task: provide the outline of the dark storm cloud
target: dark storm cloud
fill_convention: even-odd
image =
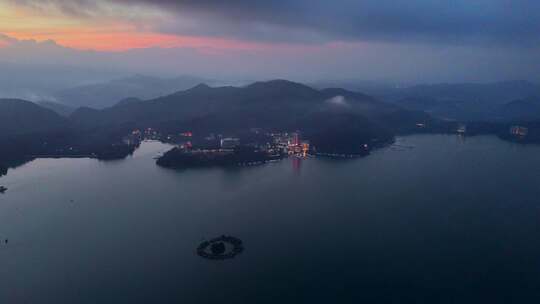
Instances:
[[[169,11],[176,11],[180,18],[191,16],[198,19],[196,28],[184,27],[173,22],[163,29],[167,31],[183,33],[190,31],[194,34],[224,35],[257,40],[343,40],[423,40],[453,43],[469,42],[484,43],[506,43],[535,44],[540,41],[540,0],[398,0],[389,1],[373,0],[344,0],[338,1],[316,0],[262,1],[246,0],[234,0],[230,1],[206,0],[177,1],[171,0],[118,0],[115,2],[127,4],[141,3],[160,7]]]
[[[371,0],[344,0],[338,1],[316,0],[262,1],[237,0],[233,1],[202,0],[186,1],[157,0],[139,0],[138,2],[152,3],[180,13],[190,12],[209,17],[206,21],[215,29],[220,22],[224,23],[227,34],[258,33],[252,27],[274,27],[278,30],[284,30],[280,35],[287,36],[287,29],[304,30],[320,34],[321,38],[354,40],[373,39],[392,39],[405,40],[411,38],[459,41],[466,39],[478,39],[486,41],[513,41],[526,42],[531,39],[537,41],[540,30],[540,0],[395,0],[391,1]],[[280,33],[275,33],[279,40]]]
[[[350,41],[413,41],[458,44],[462,43],[536,45],[540,44],[540,1],[536,0],[344,0],[337,1],[321,0],[282,0],[276,1],[234,0],[103,0],[107,2],[127,6],[138,5],[154,7],[173,13],[177,16],[157,25],[158,30],[171,33],[227,37],[254,40],[313,42],[323,42],[339,40]],[[42,1],[22,0],[26,3],[55,3],[69,13],[85,12],[96,7],[96,1],[82,0],[69,1],[55,0]]]

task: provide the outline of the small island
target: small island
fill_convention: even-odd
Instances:
[[[228,166],[243,166],[264,164],[268,162],[281,159],[283,155],[257,149],[257,148],[245,146],[238,146],[231,149],[196,149],[192,150],[176,147],[166,153],[157,160],[157,165],[164,167],[177,169],[197,167]]]
[[[230,236],[223,235],[212,239],[211,240],[202,242],[198,247],[196,251],[199,256],[206,259],[213,260],[222,260],[229,259],[233,258],[244,251],[243,243],[240,239]]]
[[[222,242],[218,242],[213,244],[212,244],[210,248],[212,254],[217,255],[221,255],[225,253],[226,249],[226,247],[224,243]]]

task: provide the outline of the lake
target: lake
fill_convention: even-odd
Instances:
[[[9,239],[0,245],[0,303],[404,303],[537,303],[540,299],[540,147],[513,144],[491,136],[462,137],[442,135],[419,135],[398,138],[396,145],[375,151],[368,157],[350,160],[313,159],[299,160],[288,159],[258,167],[192,169],[178,171],[157,167],[153,158],[170,147],[156,142],[146,142],[130,157],[122,161],[105,162],[89,159],[38,159],[11,170],[0,181],[8,190],[0,199],[0,240]],[[195,255],[195,249],[203,241],[224,234],[243,239],[245,251],[232,260],[210,261]]]

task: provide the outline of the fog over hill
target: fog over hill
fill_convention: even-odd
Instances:
[[[38,104],[38,105],[53,111],[60,115],[65,117],[69,117],[76,109],[77,108],[73,107],[63,104],[55,102],[47,101],[41,101],[36,103]]]
[[[320,82],[315,85],[319,87],[331,84],[347,88],[351,90],[358,90],[408,109],[424,111],[436,117],[443,119],[473,121],[484,120],[488,121],[495,120],[510,120],[515,119],[521,115],[503,115],[505,105],[520,100],[529,100],[540,95],[540,84],[522,80],[511,81],[480,83],[444,83],[409,85],[399,85],[395,83],[387,82],[345,81]],[[534,106],[527,109],[533,112],[525,115],[531,117],[537,117],[540,113]]]

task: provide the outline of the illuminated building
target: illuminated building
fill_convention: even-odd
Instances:
[[[292,159],[292,163],[293,171],[296,173],[300,173],[301,169],[302,159],[295,157],[293,158]]]
[[[310,146],[308,142],[303,142],[302,145],[302,153],[304,157],[306,157],[309,151]]]
[[[222,138],[220,144],[222,149],[232,149],[240,145],[240,140],[237,138]]]
[[[510,134],[511,134],[518,137],[525,137],[528,133],[528,128],[520,126],[512,126],[510,129]]]
[[[296,133],[293,133],[292,141],[292,145],[295,146],[299,146],[300,144],[300,136],[299,132],[294,132]]]

